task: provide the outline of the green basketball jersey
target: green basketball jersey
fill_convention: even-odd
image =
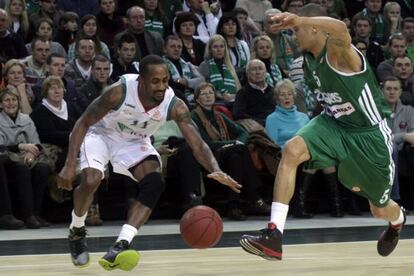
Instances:
[[[363,61],[363,67],[360,72],[354,73],[348,73],[340,72],[331,66],[327,57],[326,45],[323,50],[316,59],[310,53],[304,54],[304,64],[305,80],[308,86],[313,90],[316,95],[316,99],[323,105],[325,114],[335,118],[340,124],[347,127],[362,128],[376,125],[385,118],[389,117],[391,113],[380,89],[374,74],[366,60],[358,51],[358,53]]]

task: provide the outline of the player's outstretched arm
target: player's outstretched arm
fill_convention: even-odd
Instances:
[[[117,83],[106,88],[102,95],[92,102],[76,123],[71,133],[70,137],[67,157],[64,168],[62,169],[57,178],[57,183],[58,187],[68,190],[72,190],[72,183],[75,177],[76,162],[80,147],[89,127],[94,124],[107,114],[112,109],[117,106],[122,98],[121,84]]]
[[[177,99],[172,110],[171,117],[178,125],[187,142],[191,148],[193,152],[194,156],[201,165],[210,173],[208,177],[212,178],[221,183],[229,187],[236,192],[240,192],[241,185],[221,170],[215,158],[207,144],[203,141],[198,131],[196,126],[192,120],[190,113],[187,107],[183,101],[179,99]]]

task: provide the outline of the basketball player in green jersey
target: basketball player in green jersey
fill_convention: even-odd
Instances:
[[[309,168],[317,169],[333,166],[337,166],[339,180],[350,190],[368,199],[372,214],[389,222],[389,226],[379,237],[377,248],[378,253],[383,256],[389,255],[397,245],[400,232],[405,221],[404,210],[389,198],[394,176],[394,164],[391,157],[392,151],[392,136],[386,120],[389,112],[372,70],[363,56],[351,43],[351,38],[345,24],[341,21],[319,15],[323,14],[319,5],[309,4],[302,8],[298,14],[282,13],[274,16],[272,28],[276,30],[285,29],[293,29],[298,44],[304,54],[304,63],[305,79],[324,107],[324,111],[298,132],[296,136],[287,142],[282,155],[275,182],[270,224],[256,236],[244,234],[240,241],[242,248],[246,251],[269,260],[282,260],[282,236],[290,202],[294,192],[296,171],[299,164],[306,161]]]

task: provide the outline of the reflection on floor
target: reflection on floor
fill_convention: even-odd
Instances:
[[[383,221],[372,218],[370,214],[366,213],[360,217],[349,216],[342,218],[334,218],[324,215],[319,215],[312,219],[288,219],[284,236],[284,244],[328,243],[333,242],[368,241],[375,241],[386,225]],[[68,232],[67,225],[58,224],[47,228],[33,230],[29,229],[12,231],[0,230],[0,255],[52,254],[67,253],[68,249],[66,237]],[[179,234],[178,220],[150,220],[139,232],[132,246],[138,250],[181,249],[186,247]],[[266,225],[268,217],[253,217],[243,222],[239,222],[224,220],[224,235],[216,247],[237,247],[240,236],[245,233],[252,233]],[[114,242],[123,222],[118,221],[106,222],[102,227],[88,227],[89,235],[88,242],[91,252],[104,252]],[[408,216],[407,225],[402,233],[402,239],[414,239],[414,216]]]

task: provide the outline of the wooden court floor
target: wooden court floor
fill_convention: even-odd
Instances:
[[[246,253],[240,248],[235,247],[227,248],[215,248],[204,250],[194,250],[190,249],[142,251],[140,264],[132,272],[116,271],[108,272],[102,269],[97,263],[98,258],[104,253],[95,253],[91,254],[92,261],[89,267],[81,269],[73,267],[68,254],[48,255],[34,255],[6,256],[0,257],[0,276],[44,276],[91,275],[103,275],[176,276],[233,276],[248,275],[261,276],[272,275],[276,276],[285,275],[346,276],[360,276],[364,275],[375,276],[405,276],[414,275],[414,239],[401,240],[393,254],[385,258],[376,254],[376,242],[357,242],[290,245],[284,246],[284,260],[275,262],[265,260]]]

